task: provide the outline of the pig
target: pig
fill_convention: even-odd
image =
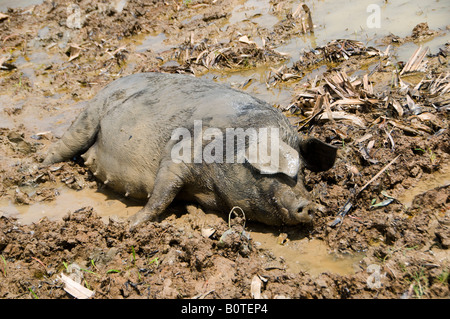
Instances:
[[[99,180],[115,191],[134,198],[146,200],[145,206],[130,218],[130,228],[134,229],[144,222],[161,220],[162,214],[174,200],[179,200],[196,203],[205,210],[226,213],[236,205],[244,211],[246,219],[270,225],[294,225],[310,221],[314,212],[314,203],[304,184],[304,168],[314,171],[324,171],[333,167],[337,152],[336,148],[315,138],[303,138],[280,111],[267,103],[246,93],[222,84],[188,75],[155,73],[140,73],[123,77],[112,82],[100,91],[88,104],[60,139],[51,146],[43,162],[46,165],[68,160],[80,154],[85,164]],[[263,162],[261,153],[249,153],[259,148],[271,151],[279,157],[267,157]],[[256,132],[267,139],[254,137],[250,133],[239,141],[239,134],[227,136],[231,133]],[[224,136],[229,137],[222,147]]]

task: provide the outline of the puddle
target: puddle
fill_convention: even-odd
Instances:
[[[277,50],[291,55],[295,62],[298,58],[301,49],[309,49],[324,45],[332,40],[345,38],[362,41],[368,45],[376,45],[375,40],[379,39],[392,33],[398,36],[403,37],[410,35],[413,28],[421,22],[427,22],[430,28],[434,30],[445,30],[450,14],[450,7],[447,1],[436,1],[432,0],[420,1],[397,1],[385,3],[377,3],[372,0],[327,0],[323,1],[305,1],[312,13],[312,19],[315,26],[314,33],[310,35],[300,35],[291,39],[286,43],[276,48]],[[373,11],[366,12],[371,4],[379,4],[380,12],[380,24],[375,27],[369,27],[367,21]],[[448,34],[433,39],[423,44],[430,47],[431,52],[436,52],[437,48],[445,44],[450,38]],[[415,44],[407,44],[404,49],[398,49],[399,60],[407,60],[418,46]],[[295,10],[300,2],[292,0],[290,9]],[[397,17],[406,17],[401,19]]]
[[[48,97],[36,97],[28,99],[15,98],[8,95],[0,95],[0,112],[4,114],[8,111],[12,110],[21,114],[15,117],[7,116],[0,116],[0,128],[16,129],[21,126],[26,130],[33,133],[51,131],[55,137],[61,137],[86,104],[84,102],[78,103],[70,99],[64,99],[61,107],[57,106],[51,111],[45,110],[43,106],[48,106],[52,103],[57,104]]]
[[[260,67],[242,71],[234,72],[222,72],[213,70],[202,76],[203,78],[227,84],[236,89],[245,91],[267,102],[272,105],[278,105],[285,106],[289,104],[292,99],[292,88],[285,86],[281,86],[269,89],[267,87],[266,82],[269,76],[270,68],[269,66],[260,66]],[[277,66],[271,66],[275,68]]]
[[[324,272],[328,272],[343,275],[354,274],[358,268],[358,263],[361,259],[361,256],[338,257],[327,252],[327,246],[323,241],[314,239],[310,240],[306,238],[300,239],[292,239],[282,245],[278,243],[278,238],[272,233],[256,231],[251,231],[250,234],[254,242],[259,243],[259,248],[268,249],[278,258],[282,258],[285,262],[286,267],[288,271],[295,273],[302,271],[307,271],[311,276],[315,277]]]
[[[44,0],[1,0],[0,3],[0,11],[3,12],[7,12],[8,7],[9,8],[23,8],[31,5],[35,5],[43,3]]]
[[[436,188],[444,186],[450,184],[450,165],[446,164],[438,171],[428,176],[422,178],[414,185],[409,189],[400,194],[397,198],[401,203],[407,207],[411,206],[413,201],[416,196]]]
[[[161,33],[157,35],[147,35],[144,39],[141,44],[136,47],[136,52],[144,52],[148,50],[151,50],[155,52],[155,53],[159,53],[169,49],[173,46],[168,45],[165,43],[167,39],[166,35],[163,33]]]
[[[57,190],[59,194],[53,201],[46,201],[34,203],[30,205],[16,205],[10,201],[4,199],[0,200],[0,213],[17,218],[21,223],[26,224],[35,223],[44,217],[54,221],[60,219],[66,214],[79,208],[91,206],[95,211],[106,223],[110,216],[116,216],[125,219],[134,214],[143,207],[143,204],[134,200],[125,198],[108,190],[83,189],[78,191],[69,188],[62,184]]]
[[[83,207],[92,207],[105,223],[112,215],[125,220],[139,211],[143,206],[142,202],[126,198],[107,189],[96,190],[87,188],[77,191],[60,184],[55,190],[60,194],[52,201],[37,202],[30,205],[17,205],[8,200],[0,199],[0,215],[17,218],[23,224],[35,223],[45,217],[52,221],[58,220],[68,213]],[[267,232],[267,226],[261,225],[252,225],[249,230],[251,238],[257,247],[269,250],[278,258],[282,258],[288,271],[296,273],[306,271],[312,276],[317,276],[324,272],[329,272],[344,275],[356,273],[357,265],[361,258],[359,256],[353,257],[338,257],[328,253],[326,244],[321,240],[292,239],[283,245],[278,244],[278,238],[271,232]],[[185,221],[184,217],[170,221],[174,224],[182,225]],[[32,194],[36,189],[29,187],[20,189],[25,193]],[[200,218],[207,220],[212,214],[205,214]]]
[[[370,0],[327,0],[325,1],[308,1],[304,2],[311,8],[313,21],[316,26],[315,33],[318,42],[327,41],[338,38],[347,37],[362,41],[384,36],[393,33],[398,36],[403,37],[411,34],[411,30],[419,23],[426,21],[431,29],[445,28],[448,23],[448,19],[450,12],[450,7],[447,1],[439,1],[431,0],[421,1],[417,0],[413,1],[402,0],[398,1],[383,2]],[[373,12],[369,6],[376,4],[380,10],[379,24],[369,25],[367,22]],[[319,43],[320,46],[325,43]]]
[[[249,21],[256,24],[261,27],[269,29],[273,27],[279,20],[276,16],[270,14],[271,5],[269,0],[249,0],[240,2],[242,3],[234,8],[229,19],[229,24],[235,24],[244,21]]]

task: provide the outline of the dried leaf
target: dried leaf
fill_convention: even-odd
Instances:
[[[420,133],[416,130],[412,128],[402,124],[397,121],[393,120],[389,120],[388,123],[400,129],[401,129],[406,132],[416,135],[420,135]]]
[[[250,41],[248,37],[246,36],[247,35],[243,36],[238,39],[240,41],[238,42],[249,44],[255,44],[256,46],[256,43],[252,41]]]
[[[382,207],[384,207],[392,203],[395,200],[392,198],[387,199],[382,201],[383,202],[377,203],[370,205],[371,208]]]
[[[289,81],[287,80],[300,78],[302,77],[296,74],[288,73],[284,73],[282,76],[282,80],[285,81]]]
[[[423,131],[429,134],[433,134],[433,129],[426,125],[418,122],[416,119],[413,119],[411,122],[412,127],[417,130]]]
[[[391,149],[394,150],[395,146],[395,143],[390,133],[391,132],[388,132],[385,128],[384,130],[387,135],[391,145]]]
[[[370,152],[373,147],[375,143],[375,140],[371,140],[368,144],[367,147],[367,151]]]
[[[410,111],[414,113],[416,115],[420,114],[422,112],[421,107],[416,104],[409,95],[406,95],[407,104]]]
[[[428,52],[429,50],[428,46],[422,53],[422,46],[416,49],[416,50],[405,65],[400,74],[401,75],[408,72],[412,72],[417,71],[422,69],[426,62],[421,63],[423,62],[422,61]]]
[[[338,100],[334,102],[330,105],[332,107],[336,105],[362,105],[366,102],[359,99],[345,98],[342,99]],[[376,101],[378,101],[377,99]]]
[[[362,143],[363,142],[373,137],[374,136],[370,133],[365,134],[363,137],[362,137],[356,140],[355,141],[356,144]]]
[[[397,100],[393,99],[392,101],[392,105],[400,117],[402,117],[404,113],[403,109],[401,105]]]
[[[371,94],[375,93],[373,91],[373,86],[369,83],[368,74],[365,74],[363,78],[363,87],[366,92],[370,94]]]
[[[437,127],[442,127],[443,125],[436,115],[433,114],[428,112],[424,112],[417,116],[422,122],[429,122],[433,125]]]
[[[333,115],[333,113],[332,113],[329,101],[328,94],[324,96],[323,106],[325,107],[325,110],[327,114],[327,117],[333,122],[334,122]]]
[[[364,128],[366,127],[365,123],[363,119],[355,115],[341,111],[333,111],[335,112],[331,112],[333,119],[338,120],[349,120],[353,122],[354,124]],[[320,115],[320,119],[325,120],[329,119],[328,114],[324,113]]]
[[[80,56],[80,54],[82,50],[82,48],[75,44],[70,44],[68,52],[69,54],[69,62],[75,59]]]

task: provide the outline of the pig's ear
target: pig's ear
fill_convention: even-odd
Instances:
[[[258,156],[258,161],[251,161],[247,153],[245,157],[246,161],[256,169],[262,174],[275,174],[282,173],[292,178],[296,178],[299,170],[300,164],[300,160],[298,152],[290,146],[284,142],[280,140],[278,144],[279,145],[278,152],[273,153],[270,146],[265,139],[261,139],[258,144],[258,151],[263,147],[263,149],[267,149],[268,158],[264,161]],[[264,142],[264,145],[260,144]],[[278,155],[277,158],[274,156]]]
[[[337,148],[333,146],[323,142],[315,138],[309,138],[300,142],[300,154],[305,164],[305,167],[314,172],[325,171],[333,167],[336,158],[337,152]]]

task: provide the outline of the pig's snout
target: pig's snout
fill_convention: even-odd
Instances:
[[[292,201],[291,200],[290,205],[286,205],[281,209],[283,212],[285,217],[284,219],[286,224],[295,225],[299,223],[308,223],[312,221],[314,217],[317,205],[309,199],[304,198],[304,199]]]
[[[308,201],[306,205],[302,205],[298,207],[297,212],[297,218],[300,222],[307,223],[311,222],[313,220],[315,213],[316,209],[316,205],[312,202]]]

